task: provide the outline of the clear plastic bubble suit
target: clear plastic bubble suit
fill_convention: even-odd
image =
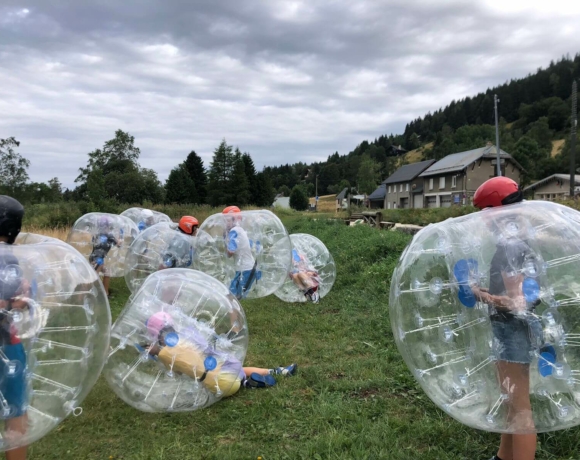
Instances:
[[[566,428],[580,423],[580,212],[551,202],[534,201],[490,209],[429,226],[419,232],[404,252],[393,275],[390,296],[390,316],[396,342],[407,364],[428,395],[439,407],[464,424],[483,430],[506,433],[542,432]]]
[[[332,256],[322,241],[312,235],[300,233],[289,235],[293,246],[292,253],[292,266],[284,284],[275,292],[276,296],[286,302],[304,302],[308,300],[305,294],[311,291],[317,295],[313,299],[322,298],[328,294],[334,284],[336,277],[336,267]]]
[[[194,259],[194,268],[210,275],[224,283],[237,298],[259,298],[272,294],[281,287],[286,280],[291,266],[291,242],[285,227],[277,216],[269,211],[259,210],[228,214],[214,214],[203,222],[197,234],[197,246]]]
[[[67,238],[67,242],[85,256],[89,262],[99,274],[112,277],[121,277],[125,275],[126,258],[129,248],[139,232],[136,225],[128,217],[105,213],[90,213],[84,215],[75,222]]]
[[[176,224],[160,223],[148,228],[138,235],[131,245],[126,258],[125,279],[130,291],[135,292],[149,275],[159,270],[170,268],[188,268],[192,266],[196,237],[179,232]]]
[[[122,212],[120,215],[128,218],[134,222],[137,226],[139,231],[143,231],[152,226],[159,223],[170,223],[173,221],[166,214],[148,209],[137,207],[132,207]]]
[[[225,286],[210,276],[194,270],[174,268],[157,272],[149,276],[134,296],[127,304],[112,328],[110,353],[104,374],[110,386],[120,398],[136,409],[149,412],[193,411],[209,406],[223,397],[232,395],[239,389],[243,373],[242,368],[248,344],[248,332],[244,311]]]
[[[78,415],[83,411],[80,405],[98,378],[106,359],[111,321],[108,302],[103,287],[91,266],[74,248],[56,239],[32,234],[20,234],[15,245],[0,244],[0,389],[0,416],[3,420],[0,430],[0,451],[29,444],[43,437],[71,413]],[[15,428],[23,421],[24,430]]]

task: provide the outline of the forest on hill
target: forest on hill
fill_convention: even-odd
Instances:
[[[206,166],[194,150],[184,154],[183,161],[174,167],[164,185],[159,181],[156,171],[141,167],[139,163],[140,150],[129,133],[117,129],[115,137],[88,154],[86,166],[80,167],[74,190],[63,190],[59,179],[55,177],[46,183],[31,182],[27,172],[30,162],[18,153],[19,141],[12,137],[0,138],[0,193],[13,195],[25,204],[61,201],[76,201],[89,204],[86,209],[105,209],[108,204],[124,203],[145,205],[159,203],[269,206],[277,192],[289,196],[293,190],[304,208],[307,204],[306,196],[333,194],[347,187],[362,193],[372,193],[380,182],[405,163],[427,159],[439,159],[449,154],[485,146],[488,141],[495,143],[494,110],[494,93],[500,98],[500,147],[514,156],[524,168],[523,185],[555,173],[567,173],[569,166],[572,83],[580,77],[580,54],[573,58],[565,57],[521,79],[515,79],[471,97],[467,97],[407,123],[403,134],[383,134],[371,141],[364,140],[347,154],[332,153],[325,162],[299,163],[263,167],[263,171],[257,172],[250,154],[230,145],[224,139],[214,151],[212,161]]]
[[[524,178],[525,183],[556,173],[568,173],[570,148],[569,143],[571,108],[572,82],[580,77],[580,54],[573,58],[565,57],[521,79],[515,79],[476,95],[457,101],[452,101],[449,105],[411,121],[400,135],[382,135],[372,141],[364,140],[348,154],[340,155],[336,152],[328,157],[327,161],[310,165],[299,163],[266,168],[276,189],[293,186],[302,182],[311,183],[317,174],[319,194],[336,193],[344,187],[353,186],[363,193],[371,193],[375,186],[406,162],[424,159],[440,159],[449,154],[486,146],[487,141],[495,142],[494,109],[494,93],[499,96],[500,134],[500,147],[514,156],[526,170]],[[420,155],[400,155],[399,147]],[[562,148],[553,149],[554,145]]]

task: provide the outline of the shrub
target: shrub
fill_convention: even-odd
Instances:
[[[290,197],[289,203],[291,208],[300,211],[305,211],[308,207],[309,201],[307,197],[300,186],[295,186],[292,190]]]

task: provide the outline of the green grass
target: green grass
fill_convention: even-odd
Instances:
[[[286,304],[273,297],[244,302],[250,329],[250,345],[245,365],[270,366],[299,362],[298,376],[279,380],[277,387],[260,390],[245,390],[202,411],[179,414],[145,414],[132,409],[113,394],[102,377],[82,405],[84,410],[80,417],[71,417],[30,449],[32,459],[257,459],[259,455],[264,459],[487,459],[494,453],[500,436],[467,428],[454,421],[433,405],[416,383],[400,357],[393,340],[388,315],[388,293],[391,274],[401,252],[410,239],[407,235],[373,229],[366,226],[348,227],[339,221],[315,220],[290,214],[283,219],[291,233],[306,232],[319,237],[335,256],[339,276],[331,293],[318,304]],[[579,459],[580,429],[539,435],[538,459]],[[129,294],[122,279],[113,281],[111,305],[114,318],[119,314]]]

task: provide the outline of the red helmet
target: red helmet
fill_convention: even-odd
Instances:
[[[183,233],[190,234],[190,235],[194,233],[195,229],[195,228],[199,226],[199,222],[198,221],[195,217],[189,216],[183,216],[180,220],[178,226],[178,227]]]
[[[236,206],[227,206],[222,212],[224,214],[239,213],[242,211]]]
[[[473,203],[477,208],[482,209],[490,207],[495,207],[520,202],[523,200],[523,194],[518,185],[514,180],[502,176],[498,176],[488,180],[481,185],[476,191],[473,198]]]

